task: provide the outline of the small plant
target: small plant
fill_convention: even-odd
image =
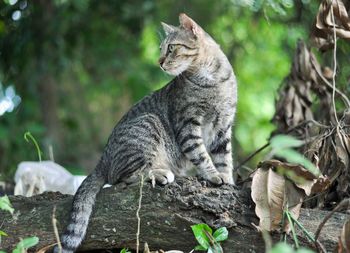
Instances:
[[[11,252],[14,253],[20,253],[27,252],[28,249],[34,246],[39,243],[39,238],[35,236],[31,237],[29,237],[22,240],[17,244],[15,249]]]
[[[223,251],[220,242],[225,241],[228,237],[228,231],[226,227],[222,227],[218,229],[213,233],[212,229],[206,224],[198,224],[191,226],[194,235],[199,244],[199,245],[195,247],[195,250],[203,251],[207,251],[209,253],[222,253]]]
[[[24,135],[24,139],[28,142],[30,142],[30,140],[33,142],[36,148],[38,156],[39,161],[41,162],[42,160],[42,153],[37,141],[36,140],[30,132],[26,132]]]
[[[16,248],[11,252],[14,253],[23,253],[27,252],[27,249],[34,246],[39,242],[39,238],[35,236],[31,237],[29,237],[22,239],[21,240],[16,246]],[[9,196],[2,196],[4,197],[0,197],[0,209],[11,213],[12,215],[14,211],[14,210],[8,197]],[[5,232],[0,230],[0,244],[1,242],[1,236],[8,236]],[[7,253],[4,251],[0,251],[0,253]]]
[[[289,225],[290,223],[293,238],[296,248],[299,248],[299,244],[296,233],[294,227],[294,225],[298,226],[304,234],[308,239],[309,241],[314,242],[316,241],[314,236],[296,219],[293,216],[291,212],[287,209],[285,209],[283,215],[288,219]]]
[[[14,209],[11,204],[9,199],[8,196],[4,195],[6,196],[0,197],[0,209],[2,209],[2,210],[10,212],[12,215],[14,211]]]
[[[127,249],[127,248],[123,248],[120,252],[121,253],[130,253],[132,252]]]
[[[0,197],[0,209],[2,209],[2,210],[10,212],[12,215],[14,211],[14,210],[9,200],[8,196],[4,195],[6,196]],[[4,231],[0,230],[0,245],[1,243],[1,237],[3,236],[7,236],[7,235]]]

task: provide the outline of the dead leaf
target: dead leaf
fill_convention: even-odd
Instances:
[[[51,250],[52,250],[52,248],[56,245],[58,244],[56,243],[54,243],[43,247],[35,252],[38,253],[46,253],[46,251]]]
[[[338,246],[338,252],[341,253],[350,253],[350,220],[348,220],[344,225],[342,230],[341,235],[339,239]]]
[[[312,180],[316,178],[316,176],[312,173],[301,166],[296,164],[288,163],[279,161],[279,160],[272,159],[263,162],[259,164],[259,167],[266,168],[272,168],[270,167],[278,168],[282,168],[286,170],[294,172],[295,176],[299,177],[304,180]]]
[[[330,180],[326,177],[321,174],[318,178],[312,173],[304,168],[304,167],[300,165],[283,162],[274,159],[272,160],[268,160],[263,162],[259,164],[259,167],[264,168],[272,168],[276,169],[278,174],[286,176],[289,179],[299,188],[304,190],[306,197],[313,193],[319,193],[325,191],[330,185]]]
[[[284,177],[278,174],[271,169],[259,168],[253,176],[252,185],[252,191],[251,196],[256,205],[255,211],[260,220],[259,227],[264,230],[271,231],[282,229],[288,232],[289,230],[288,221],[283,219],[283,214],[284,210],[288,209],[296,219],[298,218],[302,202],[304,196],[303,192],[294,186],[294,184]],[[284,223],[284,227],[280,226]]]
[[[337,37],[347,39],[345,40],[350,40],[350,20],[349,15],[344,4],[341,0],[332,0],[334,1],[323,0],[319,8],[311,33],[311,38],[314,46],[318,48],[322,51],[325,51],[333,47],[334,39],[334,29]],[[332,18],[332,10],[334,15]]]

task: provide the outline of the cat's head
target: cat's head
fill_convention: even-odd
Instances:
[[[161,69],[169,74],[174,75],[178,75],[190,68],[195,64],[200,56],[202,50],[200,50],[206,37],[207,36],[205,32],[200,26],[184,13],[180,13],[179,18],[180,25],[181,26],[177,27],[163,23],[162,24],[166,37],[162,42],[160,46],[160,55],[159,62]]]

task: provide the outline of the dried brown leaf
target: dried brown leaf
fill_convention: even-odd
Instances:
[[[284,86],[279,91],[279,99],[276,104],[276,112],[273,119],[274,122],[277,126],[279,132],[286,132],[291,128],[304,122],[314,119],[312,111],[311,112],[312,100],[311,91],[314,90],[316,85],[319,81],[318,75],[316,69],[322,71],[314,56],[306,46],[303,41],[299,40],[294,58],[290,75],[285,80]]]
[[[335,136],[335,150],[337,157],[337,165],[338,163],[337,169],[340,172],[336,174],[338,174],[342,173],[346,176],[334,178],[338,181],[338,183],[337,190],[344,193],[348,191],[349,187],[349,179],[348,177],[350,173],[349,171],[350,157],[350,136],[346,134],[338,129],[338,130]]]
[[[342,230],[341,235],[339,239],[338,246],[338,252],[341,253],[350,253],[350,220],[348,220],[344,225]]]
[[[275,168],[280,175],[283,175],[290,179],[297,187],[303,190],[307,196],[313,193],[317,193],[325,191],[330,185],[330,181],[327,177],[321,176],[317,177],[312,173],[300,165],[283,162],[276,160],[269,160],[263,162],[259,164],[259,167],[264,168]]]
[[[56,245],[58,244],[56,243],[52,243],[54,244],[47,245],[43,247],[36,251],[36,253],[45,253],[50,250],[52,250],[52,248]]]
[[[271,169],[259,168],[253,176],[252,185],[252,198],[256,205],[255,211],[260,220],[259,227],[264,230],[272,231],[281,229],[281,224],[284,224],[283,231],[289,231],[288,222],[283,219],[283,212],[288,208],[289,210],[296,219],[298,218],[304,194],[294,186],[294,184],[284,177],[278,174]]]
[[[323,51],[325,51],[332,47],[334,40],[333,35],[335,30],[337,37],[343,38],[349,40],[350,40],[350,20],[349,15],[344,4],[341,0],[334,0],[332,1],[324,0],[321,4],[315,20],[314,25],[311,32],[311,37],[313,41],[314,45]],[[332,17],[332,9],[333,11],[334,17]]]
[[[273,167],[277,169],[278,168],[282,168],[286,170],[291,171],[295,173],[295,176],[299,177],[302,179],[307,180],[311,180],[316,179],[316,176],[312,173],[301,166],[296,164],[288,163],[279,161],[279,160],[272,159],[263,162],[259,164],[259,167],[266,168],[271,168]]]

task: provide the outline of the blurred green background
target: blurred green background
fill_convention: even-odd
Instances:
[[[264,144],[274,128],[270,121],[274,111],[274,103],[276,92],[283,79],[289,72],[297,38],[308,39],[310,28],[318,9],[319,1],[293,0],[176,0],[103,0],[0,0],[0,100],[6,98],[12,101],[16,108],[4,109],[0,116],[0,180],[12,177],[18,163],[27,160],[37,160],[36,150],[22,138],[24,133],[30,130],[41,146],[46,160],[53,154],[55,161],[76,173],[85,173],[94,168],[113,127],[130,106],[146,94],[166,84],[171,78],[159,69],[157,62],[162,34],[160,22],[178,25],[178,13],[184,12],[198,22],[223,48],[234,68],[239,84],[239,101],[234,133],[234,157],[236,164],[257,148]],[[249,164],[254,168],[258,157]],[[13,95],[13,87],[18,97]]]

